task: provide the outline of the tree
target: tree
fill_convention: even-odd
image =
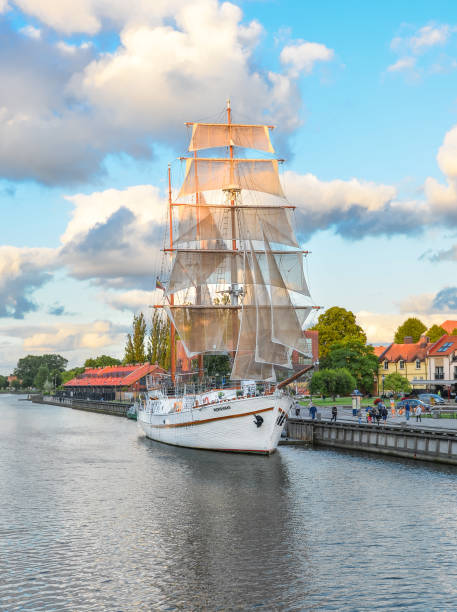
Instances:
[[[392,373],[385,376],[383,384],[383,389],[388,391],[409,393],[411,390],[411,386],[407,378],[398,373]]]
[[[142,363],[146,361],[145,347],[146,325],[145,319],[142,312],[137,315],[134,315],[133,322],[133,327],[132,334],[128,334],[125,349],[124,363]]]
[[[440,338],[447,333],[442,327],[435,324],[429,328],[426,333],[426,336],[429,337],[430,341],[432,342],[436,342]]]
[[[33,383],[35,387],[39,389],[43,389],[47,380],[48,380],[49,375],[49,371],[48,367],[44,364],[40,365],[36,375],[35,376]]]
[[[455,336],[457,336],[457,328],[454,328],[450,335]]]
[[[62,372],[65,370],[68,360],[61,356],[56,354],[46,354],[41,356],[29,355],[23,358],[19,359],[13,374],[20,379],[24,387],[29,387],[34,385],[34,380],[41,365],[45,365],[49,371],[56,370]]]
[[[310,390],[312,394],[321,394],[323,397],[330,396],[335,400],[336,395],[348,395],[355,387],[355,380],[347,368],[339,368],[337,369],[323,369],[316,372],[313,375],[310,382]]]
[[[230,373],[231,369],[230,359],[228,355],[204,355],[203,366],[205,371],[208,376],[225,376]]]
[[[4,389],[8,387],[9,383],[8,384],[8,379],[6,376],[0,375],[0,389]]]
[[[355,316],[352,312],[340,307],[335,306],[329,309],[318,317],[318,323],[311,329],[319,331],[319,350],[320,358],[324,357],[328,354],[330,347],[333,343],[351,339],[358,340],[364,344],[366,343],[366,335],[362,328],[357,324]]]
[[[81,374],[85,371],[85,367],[77,367],[70,370],[66,371],[61,374],[61,380],[60,384],[62,385],[74,378],[79,374]]]
[[[330,347],[328,354],[321,361],[321,367],[325,369],[347,368],[354,378],[358,389],[365,393],[369,393],[373,391],[374,379],[378,371],[378,359],[374,353],[373,347],[353,338],[349,338],[344,341],[333,343]]]
[[[122,362],[118,359],[107,355],[101,355],[95,358],[89,358],[85,360],[84,366],[89,368],[104,367],[110,366],[121,365]]]
[[[168,318],[164,316],[164,313],[158,309],[155,309],[151,319],[151,323],[147,340],[147,359],[152,363],[157,363],[166,370],[170,369],[171,346],[171,341],[170,324]]]
[[[418,342],[421,335],[427,329],[425,325],[418,319],[413,317],[407,319],[404,323],[397,328],[394,338],[394,343],[400,344],[404,342],[404,337],[412,337],[413,343]]]
[[[15,379],[11,382],[11,386],[16,390],[22,387],[22,383],[20,379]]]

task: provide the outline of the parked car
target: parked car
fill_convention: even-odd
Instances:
[[[440,395],[431,393],[423,393],[418,396],[418,399],[428,404],[432,404],[432,398],[434,399],[434,403],[437,404],[443,404],[446,402],[445,401]]]
[[[405,408],[406,403],[409,403],[410,408],[412,413],[413,413],[417,405],[421,405],[423,412],[430,412],[432,405],[424,402],[418,399],[411,398],[409,399],[403,399],[396,404],[396,409]]]

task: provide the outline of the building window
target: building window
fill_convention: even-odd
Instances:
[[[399,364],[399,368],[401,369],[405,369],[405,362],[404,360],[400,360]]]
[[[384,360],[384,370],[388,370],[389,364],[390,363],[386,360],[385,362]]]
[[[421,367],[421,362],[420,360],[416,360],[416,369],[420,369]]]
[[[444,378],[444,370],[443,366],[435,366],[435,379],[438,380],[443,380]]]

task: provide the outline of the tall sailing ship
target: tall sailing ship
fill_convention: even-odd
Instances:
[[[175,346],[177,333],[189,358],[198,357],[200,377],[203,374],[203,354],[230,354],[232,366],[230,388],[204,389],[183,384],[177,385],[171,393],[152,383],[138,410],[138,422],[149,438],[174,445],[204,449],[270,454],[275,451],[293,399],[286,387],[297,375],[284,379],[292,368],[292,353],[303,355],[302,363],[311,362],[311,347],[303,332],[304,323],[313,308],[303,269],[304,252],[300,247],[293,228],[293,207],[285,199],[278,172],[279,159],[275,159],[269,133],[273,126],[233,123],[228,101],[226,123],[187,123],[192,130],[188,157],[182,158],[186,163],[184,180],[177,198],[173,201],[169,166],[169,247],[164,249],[172,261],[168,281],[160,284],[164,294],[163,306],[171,323],[172,379],[176,384]],[[198,151],[219,148],[225,151],[225,157],[198,157]],[[263,151],[259,158],[238,158],[234,152],[243,149]]]

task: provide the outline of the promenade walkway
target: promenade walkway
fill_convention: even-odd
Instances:
[[[404,415],[399,415],[392,417],[389,410],[387,421],[388,426],[396,426],[400,428],[409,427],[437,430],[457,431],[457,419],[443,418],[437,419],[422,415],[422,421],[417,423],[414,415],[407,421]],[[358,423],[358,417],[353,417],[351,407],[338,407],[337,422],[350,423]],[[317,407],[318,413],[321,413],[321,420],[326,421],[331,421],[331,407]],[[309,419],[309,411],[307,406],[301,406],[300,414],[299,418]],[[366,424],[365,410],[363,411],[364,417],[361,423]],[[383,426],[383,422],[381,419],[380,426]],[[377,427],[376,422],[373,426]]]

